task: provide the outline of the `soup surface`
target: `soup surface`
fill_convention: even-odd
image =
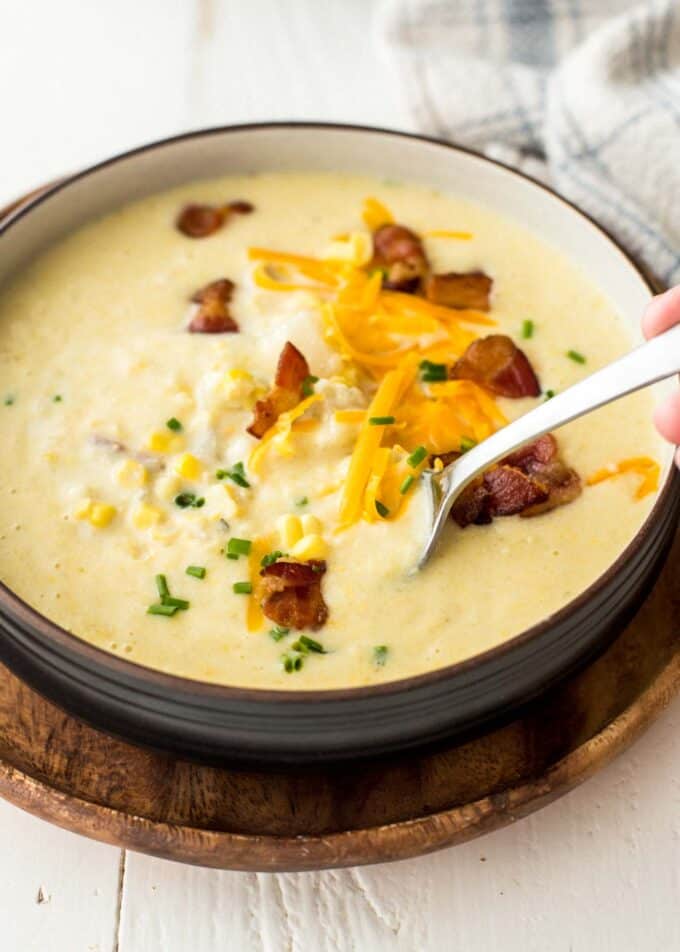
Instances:
[[[601,574],[632,537],[653,504],[662,449],[650,423],[651,394],[637,394],[565,428],[527,457],[499,467],[474,489],[426,571],[410,577],[427,528],[421,471],[465,450],[503,424],[630,349],[630,334],[602,295],[565,258],[519,226],[472,202],[413,185],[334,174],[271,174],[198,182],[130,205],[76,232],[40,256],[0,295],[0,578],[26,601],[70,632],[125,658],[178,675],[235,685],[303,689],[364,685],[420,673],[490,649],[559,609]],[[389,233],[391,221],[411,229]],[[493,334],[496,342],[468,349]]]

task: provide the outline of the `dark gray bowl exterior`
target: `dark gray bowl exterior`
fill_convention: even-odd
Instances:
[[[504,719],[602,651],[640,605],[658,573],[672,541],[680,508],[680,474],[674,472],[667,480],[652,511],[639,533],[605,574],[558,613],[506,643],[469,660],[430,673],[378,686],[343,690],[296,692],[254,690],[213,685],[163,674],[108,654],[56,627],[0,584],[0,659],[33,688],[69,712],[100,729],[139,744],[190,759],[239,762],[251,765],[295,765],[374,757],[470,734]]]

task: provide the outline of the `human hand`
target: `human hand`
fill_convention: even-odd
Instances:
[[[664,293],[655,297],[649,305],[642,319],[642,329],[646,338],[652,338],[680,322],[680,286],[676,286]],[[680,444],[680,390],[668,397],[656,410],[654,416],[655,425],[664,438],[676,445]],[[676,453],[676,462],[680,467],[680,449]]]

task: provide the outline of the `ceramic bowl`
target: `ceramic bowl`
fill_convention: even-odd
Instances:
[[[600,652],[638,607],[655,578],[674,534],[680,501],[678,473],[667,464],[661,490],[649,517],[616,561],[590,587],[555,614],[498,647],[463,662],[417,676],[376,686],[324,691],[278,691],[218,686],[164,674],[101,651],[50,622],[4,587],[0,588],[0,659],[39,692],[95,726],[138,743],[191,758],[261,764],[297,764],[376,756],[475,732],[506,717]],[[632,261],[600,227],[556,194],[519,173],[472,152],[428,138],[376,129],[308,123],[270,123],[205,130],[152,144],[111,159],[59,183],[15,210],[0,228],[0,282],[46,246],[91,219],[134,199],[196,179],[252,171],[296,169],[350,171],[414,181],[469,196],[516,220],[558,248],[582,268],[637,331],[640,315],[651,294],[650,285]]]

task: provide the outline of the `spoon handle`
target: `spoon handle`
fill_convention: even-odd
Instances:
[[[427,474],[433,507],[432,528],[418,566],[423,566],[431,554],[454,501],[463,489],[479,474],[514,450],[544,434],[623,396],[680,372],[680,323],[669,330],[636,348],[616,361],[596,372],[497,431],[438,474]]]

